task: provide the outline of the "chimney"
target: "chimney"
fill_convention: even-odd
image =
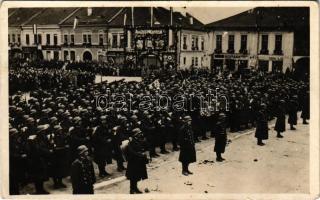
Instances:
[[[89,7],[87,9],[87,15],[90,16],[92,15],[92,9],[93,8]]]
[[[190,24],[193,25],[193,17],[190,16],[189,20],[190,18]]]

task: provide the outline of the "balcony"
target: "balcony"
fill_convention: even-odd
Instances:
[[[221,54],[222,53],[222,49],[216,49],[215,48],[214,53],[218,54]]]
[[[233,49],[229,49],[228,48],[227,53],[234,54],[235,50]]]
[[[261,49],[260,52],[260,54],[265,55],[269,55],[269,50],[267,49]]]
[[[246,49],[241,49],[240,48],[239,53],[244,54],[248,54],[248,50]]]
[[[283,55],[283,51],[280,49],[275,49],[273,53],[275,55]]]
[[[188,48],[188,47],[185,43],[183,46],[183,50],[187,50]]]

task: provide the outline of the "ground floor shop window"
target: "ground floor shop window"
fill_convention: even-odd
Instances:
[[[235,60],[230,59],[226,59],[226,65],[227,69],[231,70],[229,71],[234,71],[235,69]]]
[[[260,60],[259,63],[258,69],[261,71],[268,71],[268,69],[269,61]]]
[[[276,72],[282,72],[283,66],[283,61],[272,61],[272,71],[274,72],[278,71]]]

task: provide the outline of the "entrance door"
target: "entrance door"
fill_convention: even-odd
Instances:
[[[230,71],[234,71],[235,69],[235,60],[230,59],[226,59],[226,65],[227,67]]]
[[[150,54],[145,56],[140,60],[142,61],[140,61],[142,65],[147,67],[148,68],[152,70],[160,69],[161,65],[161,63],[159,59],[156,55]]]
[[[283,66],[283,61],[272,61],[272,71],[275,72],[282,72]]]
[[[83,56],[83,60],[86,61],[91,61],[92,59],[92,55],[89,51],[85,51],[87,52],[84,52]]]

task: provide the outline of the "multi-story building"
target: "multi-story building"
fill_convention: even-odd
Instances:
[[[255,8],[227,18],[205,25],[188,13],[175,12],[171,9],[156,7],[102,7],[98,8],[24,8],[9,10],[9,42],[10,56],[21,56],[25,58],[50,60],[77,61],[91,60],[100,62],[105,61],[117,65],[132,66],[150,66],[156,68],[167,66],[182,69],[193,67],[206,68],[228,68],[232,70],[247,68],[259,68],[266,71],[279,70],[284,71],[288,68],[307,65],[309,57],[309,8],[300,8],[273,7]]]
[[[295,58],[297,53],[304,53],[304,56],[308,57],[309,41],[309,8],[293,8],[281,7],[265,8],[257,8],[250,10],[241,13],[206,25],[207,29],[210,31],[208,43],[210,44],[207,50],[211,56],[211,67],[227,68],[234,70],[251,67],[252,68],[259,68],[265,71],[284,71],[288,68],[292,68],[296,60]],[[294,35],[300,35],[299,37]]]

